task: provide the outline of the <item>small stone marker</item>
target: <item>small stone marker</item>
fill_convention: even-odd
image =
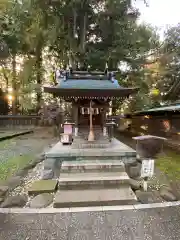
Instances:
[[[49,193],[55,192],[57,188],[58,181],[56,180],[40,180],[35,182],[34,182],[28,191],[29,196],[30,195],[34,194]]]

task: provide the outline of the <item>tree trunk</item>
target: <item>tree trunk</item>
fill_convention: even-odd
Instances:
[[[6,73],[5,66],[2,66],[2,71],[4,78],[6,82],[6,93],[8,93],[9,81],[8,77]]]
[[[87,20],[87,12],[85,12],[83,18],[82,26],[81,35],[81,40],[80,45],[81,53],[85,54],[83,53],[85,53],[85,49],[86,35]]]
[[[77,23],[76,25],[77,17],[77,12],[75,8],[73,8],[73,37],[76,38],[77,29],[77,25],[76,27]]]
[[[80,56],[79,57],[80,69],[83,69],[85,64],[85,57],[84,59],[85,55],[85,51],[86,37],[87,20],[87,12],[84,13],[83,11],[81,14],[80,34],[80,38],[79,49]]]
[[[41,84],[42,86],[42,71],[41,73],[42,69],[42,47],[41,43],[39,43],[36,49],[36,82],[38,86],[37,97],[37,111],[38,111],[41,105],[42,97]]]
[[[13,93],[12,108],[12,114],[15,115],[17,114],[17,87],[16,87],[17,85],[16,80],[17,82],[16,69],[16,56],[14,53],[12,56],[12,83]]]

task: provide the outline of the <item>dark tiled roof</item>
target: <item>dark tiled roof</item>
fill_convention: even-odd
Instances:
[[[69,79],[65,81],[63,80],[59,81],[61,82],[55,87],[65,89],[119,89],[121,88],[117,82],[118,81],[113,82],[109,80],[104,80],[82,79],[78,80],[74,79]]]
[[[99,98],[106,97],[110,98],[115,97],[121,98],[123,97],[127,97],[131,94],[136,93],[138,89],[136,88],[124,88],[119,85],[117,80],[115,79],[114,78],[113,74],[105,74],[101,75],[97,74],[86,74],[85,72],[81,72],[78,74],[72,74],[68,75],[66,71],[66,73],[59,76],[62,78],[59,78],[58,83],[56,86],[48,87],[44,87],[44,91],[50,93],[52,93],[57,96],[72,97],[88,97]]]

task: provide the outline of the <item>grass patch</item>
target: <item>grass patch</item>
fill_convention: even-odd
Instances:
[[[156,166],[160,171],[164,173],[168,176],[169,180],[180,180],[180,154],[176,152],[171,150],[168,150],[164,152],[164,154],[159,155],[158,159],[156,161]]]
[[[0,162],[0,180],[6,180],[10,177],[14,175],[17,171],[22,169],[24,167],[32,160],[33,156],[31,155],[24,155],[20,156],[17,156],[10,158],[6,161],[4,162]]]

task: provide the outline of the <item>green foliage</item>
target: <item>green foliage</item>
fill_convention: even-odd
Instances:
[[[160,169],[162,173],[166,174],[168,176],[169,180],[180,180],[180,168],[179,157],[180,157],[179,153],[177,153],[173,151],[167,150],[169,151],[165,151],[165,152],[162,156],[162,153],[158,158],[156,162],[156,166]]]
[[[175,100],[179,99],[180,83],[179,78],[180,80],[180,41],[179,37],[180,31],[180,23],[176,26],[168,29],[165,35],[165,38],[162,50],[161,64],[164,69],[164,75],[163,73],[164,81],[160,84],[164,86],[164,90],[166,93],[165,100]]]
[[[19,78],[22,85],[26,85],[30,83],[35,82],[35,77],[33,73],[35,70],[35,64],[36,60],[35,57],[30,57],[32,58],[24,59],[24,61],[22,67],[22,69],[19,75]]]
[[[22,1],[14,1],[9,5],[5,4],[2,10],[3,14],[0,18],[0,29],[2,33],[0,37],[0,42],[3,41],[7,46],[11,55],[6,61],[5,67],[9,70],[8,61],[12,64],[11,57],[19,57],[23,60],[19,66],[20,70],[15,69],[8,74],[8,85],[12,85],[18,97],[21,107],[27,109],[35,106],[35,102],[33,94],[36,93],[39,105],[43,96],[40,86],[48,82],[52,82],[53,78],[51,72],[55,70],[52,65],[57,66],[62,66],[70,63],[74,68],[77,64],[86,65],[90,65],[92,69],[104,70],[107,61],[109,69],[116,69],[121,61],[129,64],[130,70],[125,74],[120,72],[118,78],[119,82],[123,85],[127,86],[136,86],[140,87],[139,102],[143,102],[148,98],[149,88],[151,84],[144,78],[144,74],[141,69],[142,65],[146,63],[147,55],[156,50],[159,46],[159,41],[155,30],[151,27],[144,24],[138,25],[136,21],[140,13],[132,5],[131,0],[122,0],[118,1],[106,0],[89,0],[83,1],[75,0],[53,1],[26,0]],[[117,107],[122,103],[116,103]],[[143,98],[143,94],[148,97]]]

